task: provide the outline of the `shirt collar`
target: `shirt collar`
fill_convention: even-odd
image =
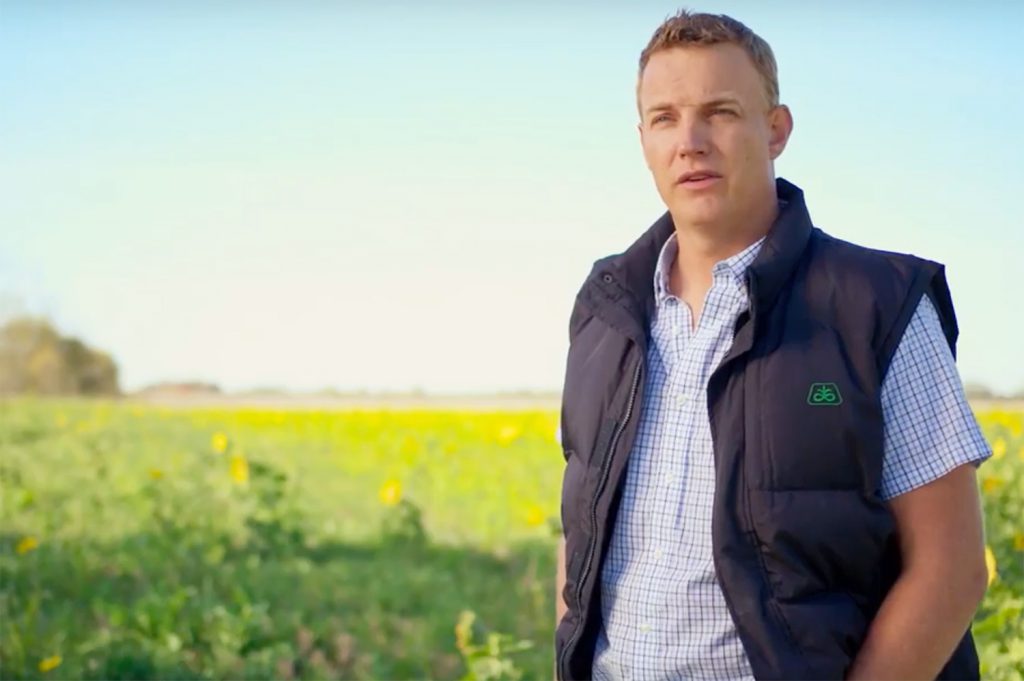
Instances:
[[[745,272],[755,259],[765,240],[765,235],[740,252],[716,263],[713,268],[713,275],[716,279],[721,276],[731,277],[736,284],[745,288]],[[669,297],[669,273],[678,250],[677,233],[673,231],[665,241],[660,250],[655,270],[654,283],[655,299],[659,306]]]

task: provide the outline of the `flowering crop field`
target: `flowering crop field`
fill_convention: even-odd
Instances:
[[[554,435],[558,414],[553,411],[312,411],[190,408],[178,409],[102,401],[17,399],[0,404],[0,678],[178,679],[271,678],[551,678],[554,619],[554,579],[562,457]],[[996,455],[978,471],[985,502],[991,587],[974,623],[986,679],[1024,679],[1024,411],[986,411],[978,414]]]

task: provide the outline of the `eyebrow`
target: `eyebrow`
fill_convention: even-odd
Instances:
[[[670,104],[660,104],[649,107],[645,111],[645,116],[654,113],[662,111],[666,111],[670,110],[674,108],[674,106]]]
[[[696,105],[703,109],[724,105],[732,105],[742,110],[742,106],[738,99],[726,96],[720,96]],[[669,111],[675,108],[675,105],[668,103],[661,103],[649,107],[645,112],[645,116],[655,113],[665,111]]]
[[[714,107],[724,105],[730,105],[742,108],[741,103],[737,99],[729,97],[720,97],[706,102],[701,105],[704,108]]]

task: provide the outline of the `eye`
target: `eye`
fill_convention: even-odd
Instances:
[[[660,122],[669,120],[669,114],[663,113],[656,116],[651,120],[651,125],[656,124]]]
[[[711,111],[712,115],[724,114],[728,116],[732,116],[736,115],[734,111],[730,109],[720,108],[716,108]]]

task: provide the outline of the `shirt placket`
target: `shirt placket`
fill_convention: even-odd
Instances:
[[[667,421],[684,424],[687,417],[679,412],[685,405],[674,388],[677,384],[677,373],[688,351],[688,346],[693,340],[690,330],[690,316],[687,308],[677,298],[669,297],[663,307],[664,313],[657,330],[658,343],[668,355],[664,364],[664,381],[661,388],[663,404],[662,408],[668,410]],[[663,598],[645,602],[646,612],[636,624],[636,653],[639,658],[649,661],[649,665],[636,672],[635,679],[648,678],[657,663],[670,648],[663,625],[674,613],[669,611]],[[674,446],[665,445],[647,470],[650,477],[645,482],[645,489],[656,488],[656,492],[647,497],[652,500],[661,500],[661,509],[651,509],[655,514],[670,510],[670,500],[678,498],[681,490],[681,469],[685,464],[685,452]],[[648,559],[654,562],[654,569],[659,578],[665,574],[664,561],[672,559],[667,550],[669,539],[663,535],[666,529],[660,528],[650,538]],[[656,588],[665,589],[668,585],[658,584]]]
[[[730,309],[730,290],[728,281],[716,275],[705,303],[700,326],[690,339],[679,363],[678,390],[682,397],[677,408],[681,409],[683,440],[686,451],[680,453],[682,458],[678,465],[679,481],[677,497],[680,501],[676,512],[675,529],[686,538],[684,545],[702,545],[705,529],[697,526],[706,521],[710,523],[709,502],[704,480],[713,474],[712,454],[704,444],[704,433],[700,432],[701,423],[698,419],[706,408],[705,390],[712,363],[709,355],[713,353]]]

